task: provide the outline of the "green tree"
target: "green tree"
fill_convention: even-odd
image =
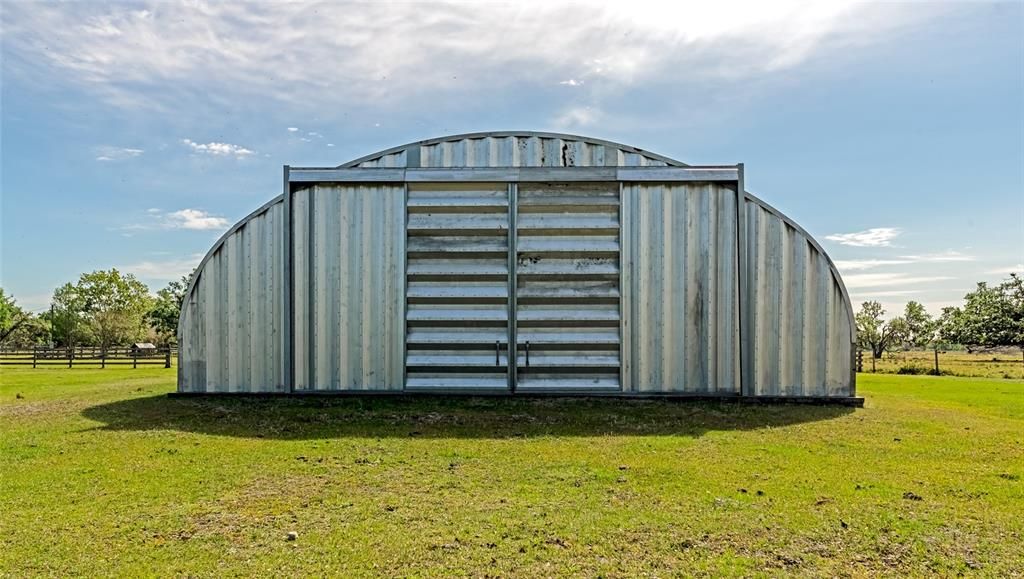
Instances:
[[[139,339],[146,334],[145,315],[149,310],[151,300],[147,286],[130,274],[122,274],[116,269],[111,269],[82,274],[76,284],[66,284],[55,291],[50,314],[55,336],[59,342],[68,345],[91,343],[105,348]]]
[[[191,276],[182,276],[181,281],[172,281],[164,288],[159,290],[146,317],[151,326],[155,329],[161,341],[165,344],[175,343],[181,309]]]
[[[0,287],[0,347],[9,348],[22,348],[35,346],[45,342],[49,333],[48,324],[32,313],[25,310],[19,306],[13,296],[7,295]]]
[[[942,330],[943,337],[949,341],[973,348],[988,348],[1012,346],[1020,348],[1024,356],[1024,278],[1012,273],[1010,278],[997,286],[991,286],[983,282],[978,283],[975,290],[965,295],[963,307],[946,308],[943,313],[944,324]]]
[[[923,305],[915,301],[911,301],[906,304],[902,321],[904,329],[902,338],[904,343],[910,347],[924,348],[935,343],[937,338],[938,322],[926,310]]]
[[[870,350],[875,359],[881,358],[884,352],[900,342],[907,333],[906,321],[901,318],[885,321],[884,317],[885,311],[878,301],[868,301],[863,303],[860,311],[855,314],[857,329],[858,348]]]

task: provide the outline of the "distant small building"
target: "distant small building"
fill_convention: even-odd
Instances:
[[[156,355],[157,351],[157,347],[154,344],[146,342],[140,342],[131,344],[130,350],[133,355],[143,356]]]

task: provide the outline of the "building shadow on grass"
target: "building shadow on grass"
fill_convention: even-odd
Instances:
[[[731,402],[643,399],[456,397],[231,398],[175,397],[160,395],[117,401],[90,407],[81,413],[89,419],[102,423],[101,430],[122,431],[168,430],[234,437],[301,440],[359,437],[381,438],[388,437],[461,438],[499,439],[550,436],[589,437],[611,435],[645,436],[650,435],[697,437],[708,431],[749,430],[834,419],[855,412],[849,407],[788,404],[770,405],[750,405]]]

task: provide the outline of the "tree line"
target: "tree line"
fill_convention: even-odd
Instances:
[[[902,315],[887,320],[881,304],[876,301],[865,301],[855,316],[859,349],[870,352],[874,358],[881,358],[885,351],[914,348],[945,349],[957,346],[972,350],[1012,347],[1020,348],[1024,356],[1024,278],[1012,273],[1009,279],[993,286],[981,281],[974,290],[965,295],[963,306],[945,307],[939,316],[933,317],[916,301],[907,302]]]
[[[83,273],[76,282],[63,284],[54,291],[49,310],[37,313],[31,312],[18,305],[16,299],[0,288],[0,347],[9,348],[98,346],[105,349],[143,341],[153,342],[160,346],[175,345],[180,310],[190,277],[185,276],[152,294],[147,286],[133,275],[111,269]]]

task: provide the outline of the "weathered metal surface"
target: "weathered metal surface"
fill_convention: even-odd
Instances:
[[[283,314],[285,305],[283,298],[283,202],[277,201],[249,218],[226,235],[201,266],[184,303],[180,324],[180,345],[179,390],[185,392],[280,392],[285,390],[285,378],[282,360]]]
[[[517,350],[516,391],[617,391],[620,387],[620,308],[619,185],[614,183],[568,183],[520,184],[517,191],[516,244],[516,332]]]
[[[541,167],[591,167],[612,166],[635,167],[658,166],[686,166],[686,164],[630,146],[603,140],[573,135],[519,131],[463,134],[412,143],[367,156],[345,164],[342,167]]]
[[[628,390],[641,393],[734,394],[739,393],[738,291],[736,190],[719,184],[633,184],[623,185],[624,219],[629,219],[624,254],[629,274],[624,289],[624,333],[628,334],[625,371]]]
[[[299,189],[292,194],[292,214],[294,325],[294,390],[400,390],[403,386],[403,315],[405,238],[401,235],[405,218],[405,194],[403,186],[323,184]]]
[[[746,214],[747,295],[743,296],[744,315],[747,323],[744,334],[744,357],[749,365],[750,394],[780,396],[851,396],[854,392],[852,369],[853,320],[848,298],[827,257],[807,234],[759,201],[748,197],[745,204]]]
[[[509,186],[504,183],[453,183],[449,184],[410,184],[408,191],[407,250],[406,387],[410,390],[504,390],[508,389],[509,291]]]
[[[819,245],[794,222],[744,190],[742,165],[695,167],[627,145],[572,135],[503,132],[459,135],[403,145],[332,168],[285,168],[286,197],[282,196],[235,225],[208,253],[188,291],[181,318],[179,389],[184,392],[378,390],[570,392],[731,396],[846,397],[855,395],[852,309],[838,273]],[[509,365],[509,343],[517,345],[517,363]],[[525,342],[531,342],[530,367],[526,365]]]

